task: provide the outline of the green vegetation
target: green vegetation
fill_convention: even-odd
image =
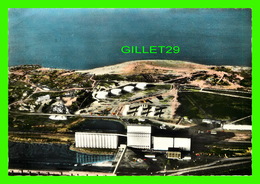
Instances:
[[[153,88],[160,90],[161,89],[169,90],[171,87],[171,85],[155,85]]]
[[[229,68],[227,68],[223,66],[219,66],[211,68],[217,71],[222,71],[227,73],[231,73],[233,71]]]
[[[208,149],[208,150],[204,152],[207,153],[222,157],[243,156],[252,154],[251,153],[251,147],[247,147],[249,146],[247,144],[241,145],[242,144],[237,145],[234,143],[232,144],[226,144],[228,145],[222,144],[217,144],[207,145]]]
[[[144,91],[146,95],[147,94],[151,94],[157,92],[161,92],[161,90],[169,90],[171,87],[171,85],[155,85],[153,86],[148,88]]]
[[[109,88],[110,86],[116,84],[113,82],[105,81],[101,81],[100,80],[99,85],[102,86],[106,88]]]
[[[25,98],[33,92],[33,91],[28,84],[19,80],[15,81],[9,81],[9,96],[8,101],[9,99],[9,104],[14,102],[23,98]],[[27,93],[27,95],[23,97],[24,92],[25,93]]]
[[[156,76],[149,74],[134,74],[136,75],[131,75],[125,76],[126,80],[132,82],[154,82],[156,77]]]
[[[47,93],[51,95],[52,99],[53,98],[63,95],[62,92],[53,93],[50,91],[54,91],[61,90],[72,88],[92,88],[92,81],[88,79],[90,79],[90,75],[86,74],[78,73],[67,70],[35,70],[40,66],[27,66],[15,67],[10,69],[13,73],[9,73],[9,104],[20,100],[27,97],[33,93],[37,89],[36,86],[42,89],[46,88],[51,90]],[[39,97],[37,96],[46,95],[46,93],[37,93],[33,95],[33,99]]]
[[[129,75],[131,76],[126,76],[126,80],[128,81],[137,82],[141,82],[146,81],[144,75]]]
[[[121,95],[120,98],[121,99],[127,100],[135,94],[133,93],[125,93]],[[114,98],[119,98],[115,96],[114,96]]]
[[[220,67],[214,67],[210,68],[213,69],[217,71],[221,71],[226,72],[231,74],[231,76],[226,76],[230,82],[238,82],[241,86],[246,87],[251,87],[252,85],[252,70],[250,69],[244,69],[240,72],[235,72],[233,71],[229,68],[227,68],[223,66],[218,66]],[[241,81],[237,78],[236,77],[237,74],[240,74],[244,79],[241,80]]]
[[[225,90],[227,91],[219,90],[214,90],[206,89],[203,91],[210,91],[219,93],[228,94],[240,96],[250,97],[253,95],[251,93],[239,92],[231,91]],[[198,90],[193,90],[198,92],[200,91]],[[189,91],[192,91],[190,88]]]
[[[161,104],[165,104],[165,105],[169,103],[171,100],[172,102],[173,96],[167,96],[169,97],[165,97],[162,101],[161,99],[160,102]]]
[[[50,132],[54,133],[58,132],[59,129],[64,128],[78,119],[73,117],[67,119],[69,120],[65,121],[57,121],[49,119],[49,117],[47,116],[37,116],[37,118],[33,115],[24,115],[12,114],[10,115],[9,116],[8,125],[9,131],[22,132]]]
[[[168,75],[166,74],[162,75],[159,75],[158,78],[159,80],[166,81],[175,79],[180,76],[169,74]]]
[[[108,82],[108,83],[112,81],[121,81],[138,82],[154,82],[153,76],[152,76],[149,74],[143,74],[127,75],[127,76],[116,74],[106,74],[102,75],[97,75],[93,78],[96,80],[102,82]]]
[[[30,81],[35,84],[39,84],[42,85],[47,86],[52,89],[64,89],[76,87],[91,87],[91,83],[88,79],[91,77],[86,74],[77,73],[73,73],[66,75],[66,72],[62,71],[54,70],[50,70],[52,71],[36,73],[35,72],[31,75],[30,76]]]
[[[249,70],[244,70],[241,72],[241,76],[245,78],[244,79],[240,81],[240,85],[246,87],[251,87],[252,85],[252,70],[251,69]]]
[[[10,71],[23,70],[29,70],[42,68],[42,66],[40,65],[35,65],[37,64],[33,65],[22,65],[10,67],[9,68]]]
[[[239,125],[251,125],[252,124],[251,119],[251,117],[249,117],[245,119],[237,122],[234,124]]]
[[[71,104],[73,105],[67,108],[69,108],[71,113],[73,113],[78,110],[82,108],[86,108],[85,107],[90,105],[90,104],[95,101],[94,100],[92,96],[92,93],[91,92],[87,92],[87,91],[82,90],[78,92],[76,96],[77,96],[77,101],[76,101]]]
[[[188,93],[183,92],[178,94],[178,100],[181,104],[177,111],[176,110],[177,115],[183,116],[187,116],[190,118],[209,118],[216,119],[233,120],[245,117],[251,114],[251,100],[247,99],[243,99],[230,97],[211,94],[199,93],[200,92]]]
[[[41,71],[32,69],[25,72],[24,71],[23,69],[22,73],[20,70],[21,75],[16,75],[12,74],[9,78],[10,81],[20,80],[22,76],[25,80],[25,76],[26,74],[28,81],[27,79],[28,84],[33,83],[34,85],[38,85],[45,86],[52,89],[63,89],[77,87],[91,87],[91,81],[89,81],[90,76],[88,74],[74,73],[76,72],[72,73],[70,71],[64,70],[49,70]]]
[[[116,80],[120,81],[121,80],[125,80],[125,79],[122,75],[116,74],[105,74],[103,75],[98,75],[94,76],[94,79],[97,80],[108,80],[106,81],[112,80]]]
[[[218,82],[217,83],[218,85],[225,86],[229,86],[230,85],[227,81],[221,80]]]
[[[240,81],[240,85],[246,87],[251,87],[252,85],[252,80],[250,79],[244,79]]]
[[[61,97],[65,95],[65,92],[52,92],[54,93],[48,92],[36,92],[38,93],[34,93],[31,97],[33,100],[37,100],[37,98],[41,96],[50,95],[51,100],[52,99],[55,99],[57,97]]]
[[[72,139],[69,137],[63,137],[51,138],[51,136],[49,137],[43,137],[40,135],[28,135],[30,134],[23,135],[17,134],[19,135],[11,134],[13,135],[9,135],[9,141],[16,142],[34,143],[49,144],[47,143],[55,144],[53,143],[64,144],[70,144],[72,143]]]
[[[148,89],[143,92],[147,95],[152,94],[156,92],[157,92],[157,90],[153,88],[152,89]]]

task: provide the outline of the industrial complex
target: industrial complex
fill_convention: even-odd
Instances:
[[[151,125],[127,125],[127,135],[121,134],[98,133],[88,132],[75,132],[75,148],[96,148],[117,149],[119,145],[119,136],[127,137],[127,142],[125,143],[128,148],[135,148],[147,152],[147,151],[151,153],[156,152],[161,152],[167,154],[167,158],[172,159],[179,159],[183,158],[182,153],[186,151],[186,153],[191,151],[191,138],[175,137],[158,137],[152,135],[152,129]],[[187,157],[184,158],[187,159]]]
[[[48,150],[49,158],[44,166],[47,170],[55,154],[58,161],[64,156],[69,163],[64,164],[62,160],[59,166],[68,170],[79,171],[89,171],[121,175],[184,175],[182,168],[191,175],[200,170],[205,176],[204,169],[211,174],[211,167],[224,168],[225,172],[218,172],[215,168],[214,172],[232,174],[229,168],[236,169],[238,164],[243,173],[250,173],[252,127],[251,122],[251,94],[250,87],[242,86],[249,80],[251,75],[250,70],[237,68],[204,66],[200,66],[190,63],[175,64],[175,62],[158,61],[132,62],[132,69],[140,71],[126,74],[122,73],[98,75],[90,72],[39,68],[30,70],[26,67],[10,69],[9,135],[10,147],[10,168],[15,169],[20,163],[22,169],[34,164],[22,164],[24,158],[20,157],[21,163],[17,158],[15,149],[26,150],[24,142],[33,149],[42,150]],[[25,151],[24,155],[28,154],[28,158],[36,153],[41,155],[41,151]],[[34,163],[38,165],[38,155]],[[51,168],[57,168],[54,162]],[[36,166],[31,168],[34,172]],[[165,67],[159,66],[166,63]]]
[[[78,132],[76,132],[75,135],[75,145],[76,147],[89,148],[99,148],[116,149],[118,146],[118,135],[114,134],[96,133]]]

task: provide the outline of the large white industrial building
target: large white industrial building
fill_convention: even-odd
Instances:
[[[183,151],[190,151],[191,147],[191,139],[189,138],[181,138],[163,137],[153,137],[153,149],[155,150],[159,150],[164,151],[169,149],[170,148],[178,148]]]
[[[76,132],[75,135],[75,145],[76,147],[89,148],[99,148],[116,149],[118,146],[118,136],[117,134],[99,133],[78,132]]]
[[[127,146],[135,148],[144,149],[150,149],[151,147],[151,126],[144,126],[134,125],[131,125],[127,126]]]
[[[189,138],[174,138],[174,148],[179,148],[184,151],[190,151],[191,149],[191,139]]]
[[[173,148],[174,140],[173,138],[169,137],[153,137],[153,149],[156,150],[168,150],[169,148]]]
[[[156,151],[167,151],[171,148],[177,148],[183,151],[191,151],[191,138],[169,137],[157,137],[155,136],[151,137],[152,129],[151,125],[127,125],[127,146],[129,147],[141,149],[152,149]],[[113,149],[117,149],[118,145],[118,134],[102,133],[77,132],[75,134],[75,146],[82,148],[100,148]]]
[[[127,133],[138,133],[151,134],[151,126],[147,125],[148,126],[144,125],[128,125],[127,128]]]

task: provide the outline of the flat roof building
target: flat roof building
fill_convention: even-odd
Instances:
[[[130,105],[125,105],[123,108],[122,114],[123,116],[127,116],[129,114],[127,114],[130,108]]]
[[[118,146],[118,135],[116,134],[102,133],[98,133],[80,132],[76,132],[75,135],[75,145],[76,147],[87,148],[101,148],[112,149],[116,149]]]
[[[151,134],[151,126],[149,125],[128,125],[127,128],[127,133],[146,133]]]
[[[135,148],[144,149],[150,149],[151,147],[151,126],[134,125],[130,125],[128,126],[127,127],[127,146]]]
[[[179,151],[167,151],[166,153],[166,157],[169,159],[181,159],[181,152]]]
[[[191,149],[191,139],[189,138],[174,138],[174,148],[179,148],[184,151],[190,151]]]
[[[165,150],[165,151],[169,149],[169,148],[173,148],[174,144],[174,138],[168,137],[153,137],[153,149],[156,150]]]

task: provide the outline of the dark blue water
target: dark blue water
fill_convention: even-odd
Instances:
[[[46,67],[51,67],[73,69],[86,69],[109,65],[131,60],[144,59],[162,59],[185,60],[206,64],[229,65],[251,65],[251,9],[9,9],[9,65],[30,64],[40,64]],[[156,46],[160,45],[165,46],[173,46],[178,45],[181,49],[180,54],[124,54],[120,51],[121,47],[126,45],[133,46]]]
[[[103,120],[97,119],[94,119],[90,120],[86,120],[77,124],[78,125],[73,126],[70,130],[77,132],[93,132],[93,131],[97,132],[114,133],[126,133],[126,129],[124,125],[119,122],[115,121]]]
[[[114,159],[114,155],[97,155],[85,154],[69,150],[69,146],[61,144],[51,144],[21,143],[9,142],[9,168],[26,169],[39,169],[62,170],[76,170],[99,171],[110,171],[112,168],[100,168],[87,165],[84,164],[91,164],[106,161],[110,161]]]
[[[98,155],[86,154],[70,150],[69,145],[59,144],[47,144],[27,143],[23,143],[9,142],[9,147],[8,151],[9,157],[9,168],[32,169],[41,169],[64,170],[75,170],[98,171],[103,171],[110,172],[111,168],[105,168],[90,166],[89,164],[113,160],[115,155]],[[75,131],[98,132],[121,133],[125,133],[125,127],[120,123],[115,121],[101,120],[87,120],[80,123],[72,129]]]

